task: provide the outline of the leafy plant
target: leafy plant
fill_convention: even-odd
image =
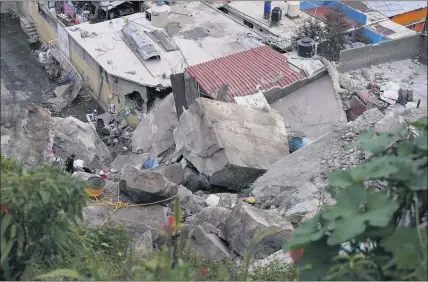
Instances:
[[[72,233],[69,228],[70,224],[75,223],[82,218],[82,209],[86,201],[85,182],[76,180],[58,168],[47,166],[40,167],[35,170],[28,171],[12,161],[2,157],[1,162],[2,169],[1,186],[1,196],[2,253],[1,268],[2,278],[8,280],[19,280],[25,271],[34,255],[45,256],[69,249],[71,247],[69,243]]]
[[[426,224],[428,215],[427,172],[427,118],[425,117],[409,125],[416,130],[410,130],[405,126],[393,132],[381,133],[370,131],[361,135],[355,145],[360,149],[371,152],[372,156],[367,163],[344,171],[330,172],[329,177],[330,185],[329,189],[336,201],[335,205],[325,207],[313,218],[303,223],[294,233],[287,246],[292,254],[300,253],[294,260],[300,268],[300,280],[427,280],[427,236],[426,227],[421,227],[421,220]]]

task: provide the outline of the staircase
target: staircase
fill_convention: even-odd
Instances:
[[[21,28],[24,32],[29,38],[32,42],[35,42],[39,40],[39,36],[37,30],[37,28],[34,22],[30,21],[26,18],[24,17],[20,17],[20,22]]]

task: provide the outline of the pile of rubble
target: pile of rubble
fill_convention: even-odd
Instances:
[[[401,107],[414,108],[419,106],[421,99],[426,101],[426,66],[424,76],[420,69],[424,68],[416,59],[414,60],[406,60],[384,64],[340,74],[339,79],[341,97],[344,103],[349,119],[353,120],[366,110],[375,107],[382,111],[388,108],[397,107]]]

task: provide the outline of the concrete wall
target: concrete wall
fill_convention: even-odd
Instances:
[[[299,89],[308,84],[322,77],[327,74],[327,70],[325,69],[312,76],[298,81],[288,86],[281,88],[277,87],[266,91],[262,91],[267,100],[270,105],[279,99],[284,97]]]
[[[317,7],[322,6],[327,4],[331,4],[329,3],[333,1],[301,1],[300,4],[300,9],[302,10],[306,10]]]
[[[340,5],[337,5],[339,9],[341,9],[346,13],[347,17],[359,22],[360,24],[365,25],[367,22],[367,15],[346,5],[343,3],[337,3]]]
[[[428,48],[428,36],[425,36],[423,42],[421,55],[421,59],[422,63],[427,64],[428,60],[427,56],[428,56],[427,52]]]
[[[413,57],[414,56],[420,55],[423,50],[423,37],[419,34],[418,34],[398,39],[384,41],[378,44],[368,45],[364,47],[340,51],[340,60],[338,68],[340,72],[345,72],[356,69],[367,67],[370,65],[374,65],[391,61],[395,61]]]

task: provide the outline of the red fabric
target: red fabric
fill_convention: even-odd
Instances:
[[[55,154],[56,154],[56,148],[54,147],[52,147],[52,153]]]

